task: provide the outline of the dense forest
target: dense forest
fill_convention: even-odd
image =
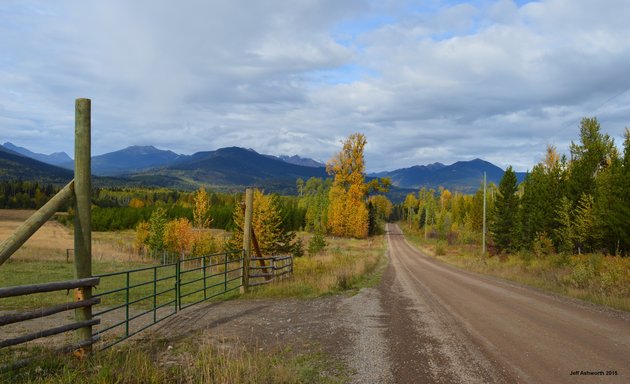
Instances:
[[[51,184],[41,184],[37,182],[15,180],[17,181],[0,181],[0,209],[37,209],[44,205],[48,200],[56,194],[59,188]]]

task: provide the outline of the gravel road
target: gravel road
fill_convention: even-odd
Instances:
[[[383,320],[389,351],[393,381],[397,383],[581,383],[630,383],[630,317],[628,313],[610,310],[575,300],[567,299],[501,280],[455,269],[428,257],[407,243],[398,226],[388,224],[388,233],[390,264],[380,287],[381,305],[380,311],[387,314]]]

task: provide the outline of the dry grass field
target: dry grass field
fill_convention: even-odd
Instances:
[[[12,256],[10,260],[21,261],[66,261],[67,255],[71,255],[69,261],[72,261],[72,250],[74,246],[72,229],[65,226],[54,220],[50,220],[41,228]],[[100,261],[143,262],[142,257],[134,253],[132,247],[135,234],[133,230],[111,232],[93,232],[92,239],[93,260]],[[28,210],[0,210],[0,240],[4,240],[12,234],[18,226],[24,222],[34,211]]]

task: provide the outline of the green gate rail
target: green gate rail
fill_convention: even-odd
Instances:
[[[238,250],[179,260],[173,263],[99,275],[101,283],[93,296],[100,298],[101,302],[95,308],[94,317],[101,317],[101,326],[94,329],[93,335],[100,337],[102,350],[108,348],[170,317],[179,311],[193,305],[240,288],[242,284],[242,251]],[[98,293],[99,288],[108,290]]]
[[[242,251],[238,250],[193,258],[178,261],[179,266],[178,293],[178,308],[181,310],[198,303],[240,288],[242,275]]]

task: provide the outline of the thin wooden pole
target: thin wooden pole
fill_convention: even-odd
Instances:
[[[16,229],[14,233],[0,244],[0,266],[18,249],[48,220],[60,209],[60,207],[73,197],[74,183],[75,182],[71,181],[42,207],[28,218],[25,222]]]
[[[484,171],[483,176],[483,231],[482,229],[483,234],[481,237],[481,254],[484,255],[486,254],[486,174]]]
[[[245,210],[243,230],[243,264],[241,293],[247,292],[249,285],[249,271],[251,255],[252,245],[251,237],[252,231],[253,209],[253,189],[246,189],[245,200]]]
[[[74,254],[75,278],[79,279],[92,277],[91,223],[91,99],[76,99],[75,111],[75,198],[74,237]],[[77,330],[77,336],[79,340],[87,340],[92,338],[92,314],[91,307],[75,309],[75,320],[87,325]],[[75,301],[89,300],[92,296],[91,287],[75,288]],[[80,354],[91,352],[91,344],[81,349]]]

